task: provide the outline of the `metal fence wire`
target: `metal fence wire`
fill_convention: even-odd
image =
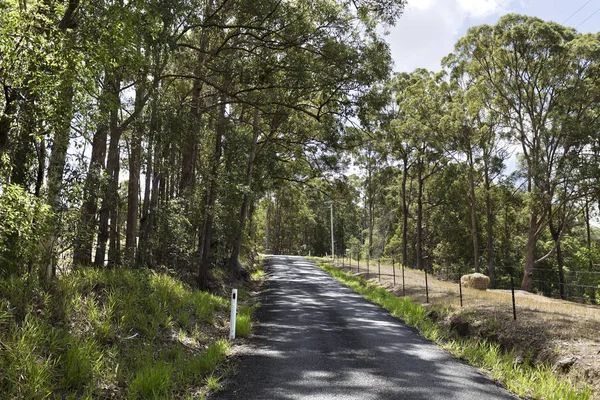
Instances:
[[[398,294],[421,297],[425,303],[429,303],[432,295],[439,301],[454,301],[461,307],[466,304],[478,303],[484,305],[485,299],[473,289],[465,289],[461,283],[461,276],[474,272],[471,268],[463,267],[457,265],[437,266],[427,266],[423,271],[407,268],[395,259],[358,260],[340,256],[336,260],[337,265],[367,278],[387,282]],[[598,304],[600,297],[600,271],[577,271],[565,269],[561,274],[555,270],[534,268],[533,281],[535,292],[546,297],[571,301],[586,304]],[[515,296],[515,291],[520,289],[520,280],[511,273],[505,273],[497,277],[493,290],[487,292],[490,297],[497,293],[503,295],[516,320],[517,314]],[[371,262],[377,262],[377,270],[370,268]],[[435,282],[431,282],[431,278],[436,278]]]

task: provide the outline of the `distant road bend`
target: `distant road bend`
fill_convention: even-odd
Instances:
[[[382,308],[369,302],[305,259],[291,256],[271,256],[267,268],[270,282],[258,314],[260,324],[251,345],[244,349],[237,374],[226,383],[224,391],[216,394],[213,398],[222,399],[438,399],[490,400],[515,398],[476,369],[461,362],[417,334],[415,330],[398,321]]]

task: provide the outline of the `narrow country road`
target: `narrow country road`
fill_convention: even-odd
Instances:
[[[482,373],[456,359],[419,335],[415,331],[394,318],[384,309],[367,301],[302,257],[275,256],[270,258],[267,268],[270,282],[258,315],[260,324],[250,345],[244,348],[237,374],[225,382],[224,390],[211,398],[220,399],[468,399],[478,400],[515,399],[508,392],[495,384]]]

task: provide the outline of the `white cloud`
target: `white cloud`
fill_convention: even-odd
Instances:
[[[509,0],[458,0],[458,3],[462,10],[463,10],[470,16],[476,18],[480,18],[500,13],[506,11],[508,6]]]
[[[389,43],[395,63],[395,71],[409,71],[421,67],[439,71],[441,59],[452,51],[460,33],[465,31],[468,26],[485,22],[485,19],[493,18],[505,13],[513,0],[415,0],[408,3],[404,14],[390,32],[386,39]]]

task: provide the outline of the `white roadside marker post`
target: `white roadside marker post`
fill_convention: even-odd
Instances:
[[[231,318],[230,327],[230,340],[236,339],[235,338],[236,325],[237,293],[237,289],[232,289],[231,298],[231,313],[230,320]]]

